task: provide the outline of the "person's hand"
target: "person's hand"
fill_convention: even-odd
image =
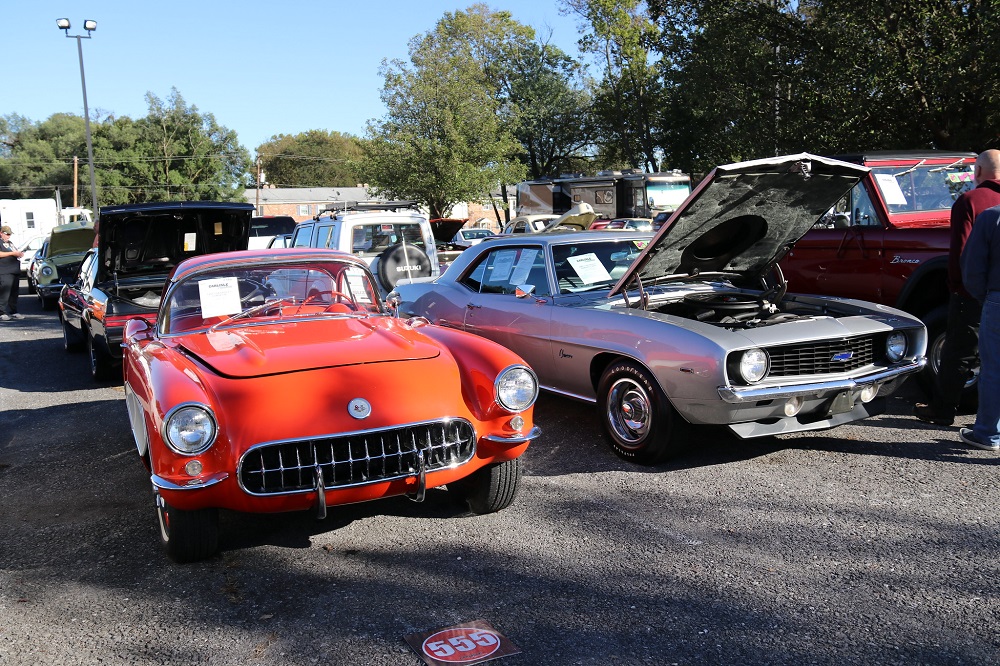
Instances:
[[[24,253],[20,251],[17,251],[13,254],[18,258],[19,258],[23,257]]]

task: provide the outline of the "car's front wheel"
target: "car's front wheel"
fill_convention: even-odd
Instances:
[[[611,364],[603,373],[598,390],[600,412],[608,440],[614,452],[623,459],[640,464],[653,465],[681,452],[685,444],[683,430],[686,424],[669,403],[666,396],[645,368],[631,361],[623,360]]]
[[[157,514],[159,523],[161,541],[169,558],[178,563],[195,562],[209,557],[217,551],[219,530],[218,525],[218,510],[213,508],[189,511],[173,508],[157,493],[155,493]]]
[[[449,485],[448,489],[466,502],[473,513],[480,514],[494,513],[508,507],[514,500],[518,492],[522,474],[520,457],[512,460],[493,464],[480,469],[469,476]]]

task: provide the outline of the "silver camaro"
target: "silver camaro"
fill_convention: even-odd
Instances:
[[[524,235],[495,239],[466,250],[441,277],[398,284],[399,313],[478,334],[510,347],[534,368],[543,389],[598,404],[608,440],[619,457],[650,465],[680,452],[691,438],[689,424],[723,424],[743,438],[829,428],[882,412],[885,397],[907,376],[925,365],[926,330],[919,320],[899,310],[868,302],[790,293],[777,265],[779,259],[868,169],[806,153],[720,166],[707,176],[658,233],[573,232]]]

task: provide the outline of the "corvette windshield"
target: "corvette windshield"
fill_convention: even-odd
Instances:
[[[346,316],[364,316],[384,313],[377,288],[367,270],[352,263],[337,261],[299,263],[259,264],[251,266],[227,266],[194,274],[177,283],[171,290],[159,320],[164,334],[187,333],[198,330],[235,325],[267,323],[290,318],[322,318]]]

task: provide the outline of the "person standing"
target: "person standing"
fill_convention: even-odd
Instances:
[[[20,278],[20,266],[19,259],[24,255],[11,243],[12,230],[10,226],[0,226],[0,321],[6,322],[15,319],[21,319],[25,317],[17,312],[17,306]]]
[[[979,340],[980,368],[978,389],[979,401],[975,424],[971,429],[961,428],[959,433],[961,441],[978,448],[996,452],[1000,451],[1000,228],[1000,206],[996,206],[981,213],[976,219],[961,257],[963,281],[968,291],[982,306]]]
[[[978,155],[974,168],[975,187],[959,196],[952,206],[950,220],[951,234],[947,281],[950,294],[947,325],[939,365],[935,390],[928,403],[916,403],[913,414],[920,420],[939,425],[949,426],[953,424],[965,384],[972,375],[976,362],[981,305],[964,287],[961,266],[961,256],[977,215],[988,208],[1000,205],[1000,150],[990,149]]]

